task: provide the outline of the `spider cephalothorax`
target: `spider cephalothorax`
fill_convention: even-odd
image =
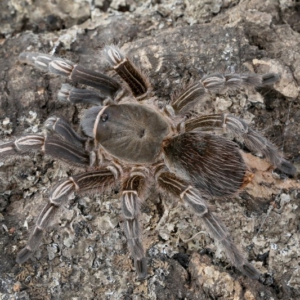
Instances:
[[[218,129],[226,130],[244,144],[250,151],[262,153],[273,165],[292,177],[296,171],[293,165],[284,159],[275,146],[237,117],[225,114],[199,115],[194,112],[189,114],[188,109],[208,94],[230,89],[237,89],[243,86],[261,86],[274,83],[279,79],[276,74],[257,75],[221,74],[208,75],[190,84],[165,105],[158,105],[159,101],[150,90],[149,82],[134,65],[117,47],[110,46],[103,49],[107,60],[111,66],[124,81],[126,86],[122,86],[118,81],[103,74],[92,71],[68,61],[48,55],[36,53],[22,53],[19,58],[23,62],[29,63],[40,69],[56,74],[67,76],[75,83],[82,83],[98,89],[100,93],[94,91],[74,88],[69,85],[63,85],[58,95],[61,100],[73,103],[79,102],[97,104],[86,111],[80,124],[85,137],[75,132],[63,118],[51,117],[44,123],[49,132],[47,136],[39,135],[27,135],[10,142],[0,145],[1,156],[15,155],[34,150],[40,150],[44,153],[78,166],[89,171],[70,177],[56,184],[49,193],[49,200],[37,219],[35,227],[25,248],[18,253],[17,262],[22,263],[28,259],[40,244],[44,231],[59,208],[73,192],[101,191],[121,183],[121,204],[124,222],[124,230],[139,278],[146,278],[147,269],[139,222],[140,208],[149,182],[154,182],[157,188],[183,201],[193,212],[201,217],[207,229],[214,239],[222,246],[233,265],[251,278],[258,279],[260,274],[245,258],[233,242],[225,226],[210,210],[205,199],[212,197],[222,198],[236,194],[249,181],[249,172],[238,147],[232,142],[222,137],[204,132],[209,130]]]

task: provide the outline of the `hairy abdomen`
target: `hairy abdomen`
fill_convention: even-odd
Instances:
[[[174,172],[190,180],[193,185],[210,196],[229,196],[235,193],[242,187],[246,173],[246,165],[241,155],[237,146],[233,143],[221,137],[198,132],[188,132],[176,136],[165,142],[163,147],[168,167]]]

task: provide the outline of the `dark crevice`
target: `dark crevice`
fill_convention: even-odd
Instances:
[[[187,269],[189,264],[190,258],[191,257],[187,254],[183,253],[177,253],[171,257],[173,258],[173,259],[180,263],[180,264],[183,268]]]
[[[107,12],[107,11],[109,8],[112,1],[110,0],[107,0],[103,1],[103,2],[101,6],[99,5],[95,5],[94,0],[92,4],[96,6],[95,7],[99,8],[101,11],[106,12]]]

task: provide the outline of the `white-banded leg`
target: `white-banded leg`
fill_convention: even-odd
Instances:
[[[159,174],[157,179],[159,186],[168,192],[180,198],[193,212],[201,217],[208,231],[214,240],[221,245],[232,264],[236,267],[245,275],[253,279],[259,279],[260,274],[247,260],[242,253],[233,242],[229,233],[222,221],[217,218],[210,210],[206,202],[201,196],[198,190],[172,173],[168,172],[164,172]]]
[[[219,74],[218,73],[204,76],[198,81],[192,83],[187,86],[181,93],[177,94],[171,102],[171,106],[176,114],[180,112],[185,110],[196,102],[208,96],[212,93],[216,93],[221,92],[227,90],[234,90],[249,86],[258,87],[270,85],[278,81],[279,77],[277,74],[271,73],[262,75],[254,74]]]
[[[145,184],[145,179],[142,173],[140,174],[132,175],[128,178],[124,180],[122,188],[122,194],[121,198],[122,204],[122,212],[124,219],[124,230],[130,252],[133,259],[137,274],[139,279],[144,279],[147,275],[147,263],[145,257],[145,252],[142,243],[141,230],[139,221],[141,200],[139,196],[140,195]]]
[[[79,147],[83,149],[85,148],[85,143],[87,142],[87,138],[85,137],[80,136],[71,126],[68,121],[67,121],[63,118],[62,117],[52,116],[45,121],[44,126],[50,132],[58,135],[70,143],[75,144]]]
[[[250,127],[249,127],[247,123],[241,119],[231,115],[223,114],[213,114],[215,115],[200,116],[189,119],[185,121],[185,131],[192,131],[198,129],[202,131],[214,129],[222,129],[227,131],[232,134],[237,138],[244,141],[245,146],[254,153],[259,153],[263,154],[270,163],[286,174],[293,176],[296,174],[296,168],[289,162],[283,158],[276,146],[271,143],[267,139],[257,132]]]
[[[126,82],[132,92],[133,96],[140,100],[146,95],[150,88],[150,84],[148,80],[134,64],[126,57],[122,53],[118,47],[114,46],[106,46],[104,49],[104,53],[108,62],[122,79]]]
[[[45,231],[54,218],[54,216],[62,205],[68,200],[68,196],[73,192],[85,192],[99,190],[97,191],[102,192],[106,189],[115,185],[116,183],[116,179],[113,173],[107,169],[97,171],[89,172],[72,176],[67,179],[60,182],[54,186],[50,192],[49,201],[42,210],[37,219],[34,230],[31,234],[25,247],[17,254],[17,263],[23,263],[28,260],[33,253],[39,246]]]
[[[114,99],[119,91],[121,90],[121,85],[114,79],[101,73],[90,70],[82,66],[75,64],[70,61],[42,53],[24,52],[19,55],[19,61],[32,65],[38,69],[54,74],[61,75],[70,78],[75,83],[81,83],[98,89],[103,94],[97,96],[100,102],[96,104],[101,104],[103,99],[107,97]],[[65,85],[59,93],[59,98],[63,100],[68,100],[73,102],[71,99],[75,102],[82,97],[77,95],[85,92],[75,90],[73,98],[72,90],[69,90]],[[94,103],[95,99],[95,92],[87,90],[86,89],[83,101],[82,102]],[[87,97],[91,97],[93,100],[88,102]],[[77,98],[77,100],[73,99]],[[70,97],[71,92],[71,98]]]
[[[16,139],[16,140],[0,144],[0,157],[3,158],[16,155],[30,152],[35,151],[42,150],[44,144],[45,138],[44,136],[40,135],[28,135],[21,137]]]
[[[41,151],[42,153],[59,159],[71,164],[82,166],[89,166],[90,162],[90,157],[89,153],[75,144],[62,139],[57,136],[49,136],[45,137],[41,135],[28,135],[16,139],[16,140],[2,144],[0,144],[0,157],[5,158],[11,156],[16,156],[37,151]]]
[[[63,102],[73,103],[74,104],[78,103],[82,103],[98,105],[103,105],[106,98],[104,95],[99,94],[99,93],[92,90],[76,88],[68,84],[62,84],[61,88],[58,93],[58,99]]]

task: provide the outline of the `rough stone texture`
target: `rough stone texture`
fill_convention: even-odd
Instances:
[[[58,180],[79,171],[38,154],[4,161],[0,158],[0,294],[3,299],[243,299],[300,299],[299,262],[299,183],[297,178],[289,179],[272,172],[269,163],[250,154],[244,155],[255,174],[254,180],[235,198],[220,202],[212,201],[211,205],[227,225],[235,240],[245,251],[252,263],[264,274],[260,282],[250,281],[229,265],[227,259],[201,227],[201,221],[175,202],[152,191],[143,208],[144,245],[147,249],[149,278],[142,282],[136,280],[120,224],[120,205],[118,192],[108,195],[80,195],[73,198],[57,219],[33,259],[23,265],[15,264],[16,254],[25,244],[36,217],[47,197],[47,189]],[[178,90],[190,79],[197,79],[207,72],[220,71],[254,71],[260,73],[273,71],[281,73],[281,81],[272,88],[224,94],[199,105],[198,110],[204,113],[229,112],[242,117],[272,140],[299,169],[300,129],[299,95],[300,65],[299,2],[290,0],[270,1],[251,0],[247,1],[224,0],[207,1],[205,5],[193,5],[193,1],[94,1],[54,1],[47,5],[28,0],[24,1],[10,1],[0,2],[0,138],[5,142],[25,133],[41,132],[43,122],[51,115],[64,115],[77,128],[83,106],[68,106],[57,101],[56,93],[64,79],[44,74],[18,62],[17,57],[21,51],[37,51],[56,54],[95,69],[107,69],[100,56],[101,48],[106,44],[117,43],[146,71],[157,94],[163,101],[167,101],[171,93]]]

